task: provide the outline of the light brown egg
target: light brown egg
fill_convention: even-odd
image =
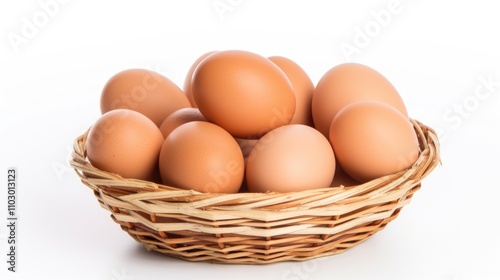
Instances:
[[[235,139],[240,147],[241,150],[245,159],[247,158],[251,151],[255,146],[258,141],[258,139],[247,139],[235,138]]]
[[[235,139],[240,147],[241,150],[244,157],[245,168],[248,161],[248,157],[250,153],[257,143],[259,139],[247,139],[235,138]],[[249,192],[248,187],[246,183],[246,177],[244,176],[242,184],[240,188],[239,192]]]
[[[331,184],[331,187],[339,187],[342,185],[345,187],[350,187],[355,186],[361,184],[345,172],[337,160],[336,166],[335,173],[333,180]]]
[[[118,73],[109,79],[104,88],[101,95],[101,113],[105,113],[111,110],[121,108],[134,110],[148,117],[159,127],[163,120],[173,112],[181,108],[191,107],[189,101],[183,92],[171,81],[167,78],[153,71],[142,69],[128,69]]]
[[[181,125],[188,122],[195,121],[206,121],[206,120],[197,108],[183,108],[174,112],[167,117],[162,123],[159,128],[165,138],[176,128]]]
[[[164,184],[184,189],[191,189],[202,192],[211,193],[237,193],[243,181],[244,169],[244,161],[242,153],[237,143],[229,133],[217,125],[208,122],[198,121],[192,121],[184,124],[178,127],[170,133],[164,142],[161,149],[159,161],[161,178]]]
[[[351,102],[363,100],[375,100],[380,101],[392,106],[402,113],[406,118],[408,115],[405,106],[401,97],[393,85],[385,77],[375,70],[365,65],[354,63],[346,63],[335,66],[325,73],[318,83],[314,91],[312,99],[312,113],[315,127],[328,138],[330,125],[334,117],[340,110]]]
[[[95,167],[104,171],[118,174],[125,178],[130,178],[146,180],[152,180],[158,165],[158,158],[163,139],[161,132],[155,124],[147,117],[135,111],[126,109],[116,109],[103,114],[90,129],[86,143],[87,156],[91,164]]]
[[[381,102],[369,100],[354,102],[341,109],[332,122],[329,134],[329,139],[332,145],[339,163],[350,176],[362,183],[380,177],[398,172],[409,168],[417,160],[419,153],[419,143],[412,124],[408,118],[391,106]]]
[[[198,107],[207,120],[222,127],[235,137],[242,138],[258,138],[274,128],[290,123],[295,111],[295,97],[292,86],[286,76],[281,69],[268,59],[259,55],[250,52],[237,50],[216,52],[204,59],[198,66],[193,75],[192,85],[193,95]]]
[[[192,107],[196,108],[197,106],[192,93],[192,76],[196,68],[203,59],[216,52],[215,51],[211,51],[204,54],[197,59],[192,65],[188,71],[184,81],[183,90],[186,95],[192,106]]]
[[[248,157],[246,168],[246,180],[248,188],[251,192],[265,192],[269,191],[282,193],[329,187],[334,176],[335,170],[335,157],[331,146],[327,139],[319,132],[313,128],[305,125],[297,124],[291,124],[274,129],[262,137],[250,153]]]
[[[273,56],[268,58],[270,60],[278,66],[286,75],[292,85],[295,94],[296,102],[296,107],[295,112],[290,124],[301,124],[313,126],[311,107],[312,96],[314,91],[314,85],[313,83],[305,71],[295,62],[287,58],[279,56]]]

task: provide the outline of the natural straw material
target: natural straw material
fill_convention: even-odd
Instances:
[[[339,253],[356,245],[380,230],[397,217],[402,207],[409,204],[413,194],[419,189],[421,180],[429,174],[439,162],[439,144],[435,131],[417,121],[412,120],[421,148],[420,156],[412,167],[396,174],[385,176],[357,186],[316,189],[292,193],[258,193],[210,194],[180,189],[151,182],[123,178],[94,168],[86,158],[85,143],[88,131],[75,140],[71,163],[84,184],[92,189],[100,205],[111,213],[111,218],[136,240],[148,249],[186,260],[241,264],[261,264],[292,260],[300,261]]]

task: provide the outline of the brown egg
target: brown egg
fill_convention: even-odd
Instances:
[[[229,133],[217,125],[208,122],[196,121],[183,124],[171,132],[165,140],[162,146],[159,159],[160,171],[162,179],[165,184],[184,189],[191,189],[202,192],[211,193],[237,193],[242,183],[244,172],[244,161],[242,153],[237,143]]]
[[[286,76],[281,69],[268,59],[259,55],[247,51],[232,50],[217,52],[204,59],[198,66],[193,75],[192,85],[193,95],[198,107],[207,120],[221,126],[235,137],[242,138],[258,138],[274,128],[290,123],[295,111],[295,97],[292,86]]]
[[[203,59],[216,52],[215,51],[211,51],[211,52],[206,53],[199,57],[192,65],[188,71],[184,81],[183,90],[186,95],[192,106],[192,107],[196,108],[197,106],[192,93],[192,76],[196,68]]]
[[[101,112],[105,113],[111,110],[121,108],[134,110],[141,113],[149,118],[159,127],[163,120],[173,112],[181,108],[191,107],[189,101],[183,92],[171,81],[167,78],[155,72],[143,69],[129,69],[118,73],[109,79],[102,92],[101,99]]]
[[[378,100],[394,107],[404,115],[408,116],[404,103],[397,91],[394,87],[385,77],[375,70],[365,65],[354,63],[345,63],[334,67],[324,74],[318,83],[314,91],[312,101],[312,113],[315,127],[328,138],[329,129],[331,122],[337,113],[345,106],[354,101],[367,100]]]
[[[157,126],[147,117],[135,111],[126,109],[116,109],[103,114],[90,129],[86,143],[87,156],[91,164],[95,167],[104,171],[118,174],[125,178],[132,178],[146,180],[151,180],[153,177],[158,164],[158,158],[161,146],[163,142],[163,137]]]
[[[244,160],[245,168],[248,161],[248,157],[250,153],[257,143],[259,139],[247,139],[235,138],[235,139],[240,147],[241,150],[244,157]],[[249,192],[246,182],[246,177],[244,176],[242,184],[240,188],[239,192]]]
[[[360,184],[360,183],[346,173],[338,162],[336,164],[335,174],[333,180],[331,184],[331,187],[339,187],[342,185],[345,187],[350,187],[355,186]]]
[[[248,157],[246,168],[246,180],[248,188],[251,192],[265,192],[269,191],[282,193],[329,187],[332,181],[335,171],[335,157],[331,146],[327,139],[319,132],[313,128],[309,126],[298,124],[293,124],[280,127],[273,130],[260,138],[258,142]]]
[[[251,151],[254,147],[258,141],[258,139],[247,139],[235,138],[235,139],[240,147],[241,150],[245,159],[247,158]]]
[[[287,76],[294,90],[296,101],[296,107],[295,112],[290,124],[303,124],[313,126],[311,107],[312,96],[314,91],[314,85],[313,83],[305,71],[295,62],[287,58],[279,56],[274,56],[267,58],[278,66]]]
[[[165,138],[176,128],[181,125],[188,122],[195,121],[206,121],[206,120],[197,108],[183,108],[174,112],[167,117],[162,123],[159,128]]]
[[[332,122],[329,134],[329,138],[339,162],[343,169],[352,177],[362,183],[380,177],[398,172],[410,167],[417,160],[419,153],[419,143],[412,124],[408,118],[391,106],[381,102],[369,100],[354,102],[341,109]]]

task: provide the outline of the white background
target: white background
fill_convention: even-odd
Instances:
[[[2,1],[0,8],[0,102],[1,121],[0,170],[2,181],[0,243],[1,255],[0,278],[5,279],[252,279],[429,279],[448,280],[499,279],[500,237],[496,229],[499,219],[500,121],[500,13],[494,1],[390,1],[255,1],[233,0],[177,1],[39,1]],[[411,116],[440,131],[443,163],[424,182],[412,201],[388,227],[367,241],[343,254],[302,263],[290,262],[261,266],[220,265],[187,262],[148,252],[118,227],[68,166],[69,153],[74,139],[88,128],[100,115],[99,104],[100,93],[107,79],[117,72],[128,68],[139,67],[158,71],[182,87],[185,74],[196,58],[210,50],[243,49],[266,56],[281,55],[293,59],[307,71],[315,84],[330,67],[349,61],[364,63],[376,69],[392,81],[404,99]],[[18,220],[18,273],[7,272],[6,181],[7,167],[17,167],[19,180]],[[347,56],[341,49],[348,44],[355,53]],[[47,10],[42,3],[57,3]],[[383,20],[376,21],[377,16],[388,14]],[[491,80],[487,88],[480,80]]]

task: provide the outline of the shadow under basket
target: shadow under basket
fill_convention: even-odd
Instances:
[[[411,120],[419,139],[421,153],[412,168],[351,187],[333,187],[290,193],[257,193],[211,194],[176,188],[142,180],[124,179],[117,175],[102,171],[92,166],[86,158],[85,143],[88,131],[75,140],[71,163],[83,183],[92,190],[100,205],[111,213],[111,217],[123,230],[148,249],[186,260],[240,264],[262,264],[286,261],[300,261],[340,253],[360,243],[382,229],[397,217],[402,207],[410,203],[412,196],[421,186],[421,182],[439,163],[439,143],[435,131],[415,120]]]

